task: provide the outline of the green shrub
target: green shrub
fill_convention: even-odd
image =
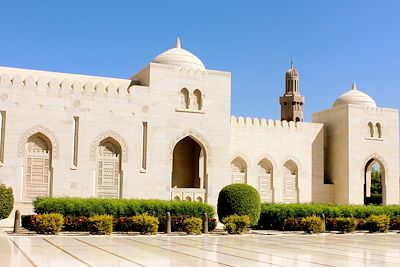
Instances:
[[[89,217],[88,220],[89,229],[91,234],[99,234],[97,235],[111,234],[113,229],[113,217],[110,215],[94,215],[96,216]]]
[[[392,217],[390,221],[390,229],[393,230],[400,230],[400,215],[397,216],[393,217]]]
[[[309,216],[301,219],[302,230],[306,233],[312,234],[313,233],[322,233],[323,231],[323,221],[321,218],[314,215],[313,216]]]
[[[384,214],[382,215],[372,215],[367,218],[367,228],[369,231],[370,232],[386,232],[389,230],[390,222],[390,218],[388,215]]]
[[[274,229],[281,230],[285,219],[292,217],[304,217],[311,216],[314,214],[318,216],[325,214],[326,218],[349,217],[352,215],[356,219],[365,219],[372,215],[386,214],[392,217],[400,214],[400,205],[375,206],[353,205],[346,205],[324,204],[316,203],[296,204],[263,203],[261,206],[261,215],[258,223],[257,228],[262,229]]]
[[[234,214],[224,218],[222,221],[226,230],[227,230],[229,234],[240,234],[246,231],[251,224],[251,220],[249,216],[247,215],[238,215]]]
[[[302,230],[301,222],[301,218],[297,218],[292,217],[285,219],[283,225],[283,230],[288,231],[298,231]]]
[[[35,215],[35,224],[34,228],[37,233],[42,234],[56,234],[60,232],[62,228],[64,222],[64,218],[62,214],[55,213],[52,213],[48,214],[39,214]]]
[[[187,233],[188,234],[201,234],[202,228],[202,219],[194,217],[192,217],[184,220],[183,225],[183,231]]]
[[[210,232],[215,230],[216,226],[217,228],[217,223],[218,223],[216,219],[214,218],[208,218],[208,229]]]
[[[88,217],[100,214],[105,214],[112,215],[114,218],[129,217],[145,213],[160,218],[166,215],[166,212],[170,212],[171,216],[178,216],[183,215],[201,218],[205,212],[211,217],[215,215],[214,209],[211,205],[200,202],[179,201],[157,200],[127,199],[109,199],[93,198],[47,197],[42,197],[37,199],[33,202],[35,213],[48,213],[55,212],[63,214],[65,216],[82,217],[80,216]]]
[[[10,214],[13,208],[14,200],[13,191],[11,187],[6,187],[5,185],[1,184],[0,185],[0,220],[2,219],[6,219]]]
[[[136,231],[140,232],[142,234],[146,234],[148,233],[152,234],[156,234],[158,230],[159,221],[156,217],[146,214],[148,213],[143,213],[145,214],[137,215],[132,217],[132,222],[133,230]]]
[[[251,222],[251,226],[256,225],[260,217],[260,212],[261,208],[260,203],[260,198],[259,194],[255,188],[249,185],[243,184],[231,184],[224,187],[220,192],[218,198],[217,208],[219,219],[222,220],[226,217],[236,214],[239,215],[249,215]]]
[[[355,231],[356,229],[357,224],[356,219],[349,217],[345,218],[341,217],[340,218],[336,218],[336,230],[340,232],[341,233],[351,233]]]

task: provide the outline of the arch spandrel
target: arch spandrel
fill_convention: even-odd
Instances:
[[[37,125],[30,128],[23,133],[19,138],[17,151],[18,157],[24,157],[26,153],[26,151],[25,147],[30,137],[38,133],[42,134],[43,135],[50,140],[51,144],[52,151],[51,156],[52,154],[52,159],[57,159],[59,156],[59,148],[58,141],[54,133],[46,127],[41,125]]]
[[[111,138],[115,140],[119,145],[121,149],[122,159],[123,162],[126,162],[128,159],[128,147],[126,142],[123,137],[113,131],[109,130],[102,133],[97,136],[93,141],[90,148],[90,159],[92,160],[96,160],[98,147],[102,141],[108,138]]]

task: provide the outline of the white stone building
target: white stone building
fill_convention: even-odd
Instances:
[[[282,120],[233,117],[230,112],[231,74],[227,72],[206,69],[201,60],[181,47],[178,39],[176,47],[163,53],[129,79],[121,79],[0,67],[0,110],[2,115],[0,153],[0,182],[13,187],[16,207],[28,212],[33,198],[44,195],[61,196],[176,199],[207,202],[215,206],[220,188],[231,183],[247,183],[258,189],[264,202],[328,202],[345,204],[362,203],[369,194],[371,168],[377,161],[383,172],[383,204],[399,204],[399,127],[398,109],[378,108],[373,99],[355,88],[338,98],[331,108],[314,114],[312,122],[303,122],[303,108],[304,100],[299,91],[299,75],[292,65],[286,74],[286,90],[280,101],[282,108]]]

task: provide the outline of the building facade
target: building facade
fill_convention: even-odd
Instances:
[[[204,201],[216,206],[218,194],[222,187],[231,183],[247,183],[257,188],[263,201],[290,203],[315,201],[348,204],[361,204],[368,195],[372,166],[379,164],[382,170],[383,204],[399,204],[399,140],[398,109],[378,108],[373,99],[355,88],[338,98],[332,108],[313,114],[313,122],[303,122],[304,97],[299,93],[299,75],[292,65],[286,74],[286,90],[280,99],[282,115],[281,120],[272,120],[231,116],[230,98],[231,90],[231,73],[207,69],[199,58],[182,48],[178,39],[175,47],[163,53],[129,79],[120,79],[0,67],[0,109],[1,113],[0,182],[13,187],[16,207],[26,213],[31,212],[31,202],[37,196],[71,196],[117,198],[150,198],[195,201]]]

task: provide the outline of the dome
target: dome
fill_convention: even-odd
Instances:
[[[181,39],[177,38],[176,43],[176,47],[168,50],[162,53],[155,58],[152,62],[157,63],[163,64],[174,65],[185,68],[187,68],[203,70],[206,68],[205,67],[201,60],[196,56],[188,51],[182,48],[181,47],[180,40]]]
[[[297,71],[294,67],[293,62],[291,62],[291,66],[289,70],[287,70],[286,75],[286,79],[289,79],[294,78],[299,76],[299,75]]]
[[[376,108],[377,106],[375,102],[371,97],[364,93],[356,89],[356,85],[353,81],[352,89],[339,97],[338,97],[333,105],[333,107],[337,107],[339,106],[351,104],[364,106],[367,107],[372,107]]]

